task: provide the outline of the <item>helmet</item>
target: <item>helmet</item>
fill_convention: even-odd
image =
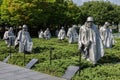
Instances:
[[[76,25],[72,25],[72,27],[76,27]]]
[[[24,23],[23,28],[27,28],[27,24],[26,26]]]
[[[61,28],[64,29],[63,25]]]
[[[88,17],[87,19],[87,23],[89,21],[93,21],[93,17]]]
[[[49,28],[45,29],[48,30],[49,30]]]
[[[109,22],[105,22],[105,25],[110,25]]]
[[[77,25],[72,25],[72,28],[77,28]]]
[[[11,28],[10,26],[10,30],[13,30],[12,26]]]

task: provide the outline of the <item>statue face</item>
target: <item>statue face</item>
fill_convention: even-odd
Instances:
[[[49,31],[49,28],[45,29],[48,31]]]
[[[10,28],[10,31],[13,31],[13,28]]]
[[[109,28],[109,25],[107,24],[104,25],[105,28]]]
[[[27,28],[23,28],[24,31],[27,31]]]
[[[106,28],[109,28],[109,26],[106,26]]]
[[[88,21],[87,23],[87,27],[91,27],[93,23],[92,21]]]

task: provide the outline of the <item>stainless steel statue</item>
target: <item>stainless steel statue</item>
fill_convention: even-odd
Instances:
[[[78,39],[79,50],[82,50],[80,51],[84,54],[83,55],[85,58],[86,59],[90,61],[94,64],[96,64],[99,59],[104,56],[104,51],[102,41],[100,37],[99,31],[95,25],[93,23],[93,17],[88,17],[86,23],[82,26],[80,27],[79,34],[79,41]]]
[[[74,25],[73,24],[72,28],[69,28],[67,33],[68,41],[69,43],[73,43],[78,42],[78,34],[76,30],[76,27],[78,26]]]
[[[112,46],[113,44],[114,46],[114,38],[112,34],[112,29],[109,28],[109,25],[111,25],[107,22],[105,22],[104,26],[100,28],[100,35],[105,48],[111,48]]]
[[[18,36],[17,36],[15,44],[17,44],[15,45],[19,44],[19,52],[31,52],[32,50],[33,45],[32,40],[28,31],[28,29],[27,25],[23,25],[23,29],[18,32]]]

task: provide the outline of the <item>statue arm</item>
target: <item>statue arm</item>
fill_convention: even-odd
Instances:
[[[80,27],[78,39],[79,49],[81,49],[81,48],[84,43],[84,35],[85,37],[83,29],[81,28]]]
[[[18,32],[17,41],[20,41],[22,33],[22,31],[20,31]]]
[[[6,40],[8,39],[8,33],[7,30],[4,34],[4,35],[3,39]]]

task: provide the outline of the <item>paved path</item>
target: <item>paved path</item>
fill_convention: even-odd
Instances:
[[[4,63],[2,62],[0,62],[0,80],[64,80],[66,79],[59,78],[45,74],[38,72],[28,69],[13,65]]]

